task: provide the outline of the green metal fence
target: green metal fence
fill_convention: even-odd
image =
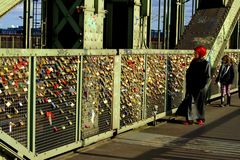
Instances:
[[[157,119],[174,112],[184,96],[185,88],[184,80],[185,76],[185,72],[192,58],[193,51],[189,50],[79,50],[67,50],[61,49],[57,50],[47,49],[42,50],[38,49],[1,49],[0,68],[0,94],[1,98],[0,115],[0,124],[1,146],[5,146],[15,152],[21,157],[26,157],[30,159],[44,159],[111,137],[116,134],[135,128],[139,127],[153,121],[155,116]],[[238,63],[240,58],[238,50],[225,51]],[[214,82],[211,86],[211,99],[220,95]],[[232,90],[235,91],[237,87],[237,78]],[[213,78],[217,77],[215,72]]]

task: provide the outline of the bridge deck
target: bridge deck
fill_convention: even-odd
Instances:
[[[184,118],[178,117],[174,120],[167,120],[168,116],[163,123],[158,122],[157,126],[146,126],[137,130],[130,131],[119,135],[113,139],[104,141],[84,148],[77,151],[68,153],[53,159],[58,160],[62,159],[71,160],[125,160],[129,159],[134,160],[139,160],[182,159],[215,159],[219,160],[240,159],[240,135],[239,131],[240,115],[240,100],[237,94],[233,94],[232,97],[232,105],[229,107],[220,108],[218,105],[220,101],[215,101],[208,105],[206,109],[206,124],[203,126],[198,126],[197,124],[188,126],[178,123]]]

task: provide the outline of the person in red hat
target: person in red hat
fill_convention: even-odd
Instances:
[[[199,125],[203,125],[205,121],[205,115],[204,106],[205,108],[206,95],[210,80],[211,76],[210,72],[211,70],[210,63],[205,59],[207,51],[205,47],[203,46],[197,46],[194,50],[194,57],[190,64],[190,65],[186,72],[186,93],[185,98],[178,108],[176,115],[184,115],[186,118],[186,122],[185,120],[184,124],[193,124],[195,120]],[[183,113],[180,112],[185,112]]]

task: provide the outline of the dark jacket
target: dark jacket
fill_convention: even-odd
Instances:
[[[190,64],[189,68],[187,69],[186,76],[186,86],[187,92],[188,92],[192,94],[198,94],[199,91],[204,88],[209,81],[210,79],[210,65],[208,61],[204,59],[194,59]]]
[[[191,120],[198,119],[204,120],[205,118],[205,113],[204,109],[206,97],[206,93],[210,79],[211,74],[210,73],[210,64],[207,60],[203,59],[193,59],[186,73],[186,93],[185,98],[182,102],[178,108],[177,112],[176,110],[176,115],[185,116],[187,120]],[[192,105],[192,100],[194,101],[194,105]]]
[[[216,82],[219,82],[224,85],[232,84],[234,79],[234,70],[233,65],[228,65],[222,64],[219,71],[218,75],[216,79]]]

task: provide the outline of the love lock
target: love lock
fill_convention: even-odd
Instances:
[[[46,112],[46,116],[48,120],[50,125],[52,125],[52,121],[54,118],[54,114],[51,112]]]

